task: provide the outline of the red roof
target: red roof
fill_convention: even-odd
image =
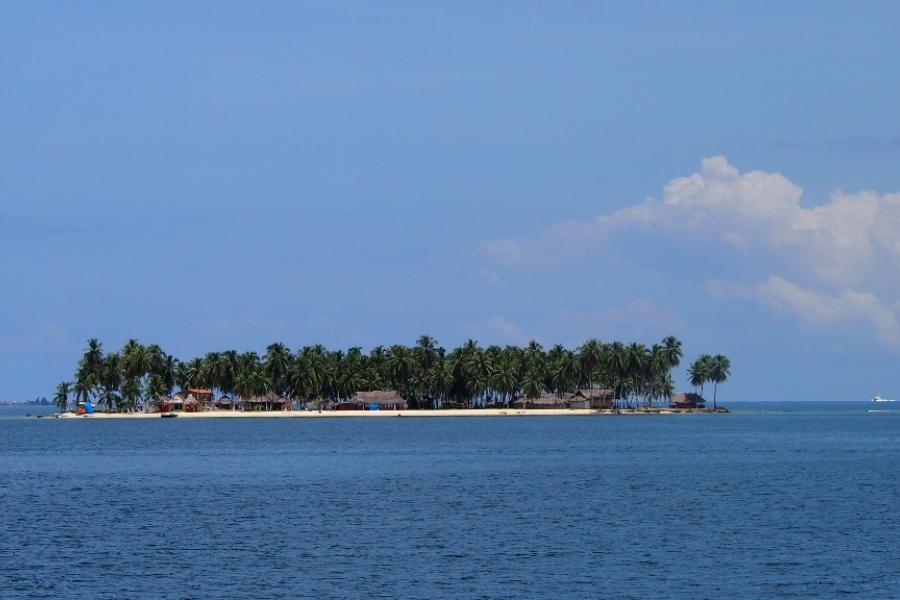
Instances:
[[[189,388],[188,391],[195,394],[211,394],[212,390],[208,389],[196,388]]]

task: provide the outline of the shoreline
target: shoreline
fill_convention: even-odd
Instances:
[[[717,414],[713,409],[623,409],[616,410],[602,409],[576,409],[453,409],[387,410],[381,411],[359,410],[342,410],[250,411],[232,411],[228,410],[173,413],[179,418],[197,419],[214,418],[387,418],[403,417],[416,418],[467,417],[518,417],[541,416],[580,416],[663,415],[706,414]],[[68,412],[59,414],[41,416],[40,418],[89,419],[161,419],[160,413],[108,413],[96,412],[90,415],[78,415]],[[721,407],[718,412],[728,412]]]

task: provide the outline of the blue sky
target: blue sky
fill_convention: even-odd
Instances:
[[[411,342],[426,331],[450,347],[472,336],[484,344],[537,340],[575,345],[587,337],[653,342],[671,333],[682,339],[689,358],[704,352],[729,354],[735,371],[722,396],[735,399],[851,399],[900,394],[900,287],[900,118],[896,3],[588,3],[156,3],[136,4],[23,2],[7,5],[0,20],[0,273],[7,289],[0,297],[0,399],[49,395],[57,381],[69,377],[86,338],[96,335],[115,348],[132,336],[184,357],[214,349],[263,349],[270,341],[338,347]]]

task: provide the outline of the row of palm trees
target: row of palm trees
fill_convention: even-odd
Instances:
[[[143,400],[170,395],[175,388],[211,388],[224,395],[250,397],[272,392],[303,402],[338,401],[351,398],[357,391],[396,389],[414,408],[464,406],[508,405],[518,397],[536,398],[547,392],[561,396],[579,389],[601,387],[612,390],[616,403],[627,406],[648,405],[671,399],[674,389],[671,373],[682,360],[682,343],[671,336],[649,347],[638,343],[627,344],[590,339],[573,351],[557,344],[546,350],[534,340],[526,346],[480,346],[473,339],[448,352],[430,336],[422,335],[413,346],[376,346],[367,354],[358,347],[333,352],[320,345],[304,346],[295,353],[281,343],[272,343],[261,357],[256,352],[215,351],[184,362],[164,352],[158,345],[143,345],[131,339],[119,351],[105,353],[101,341],[89,339],[72,382],[58,384],[54,401],[61,410],[66,410],[72,402],[93,401],[113,411],[133,411]],[[727,378],[727,367],[712,378],[713,370],[697,371],[698,381],[720,383]]]

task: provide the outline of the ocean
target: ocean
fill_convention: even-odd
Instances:
[[[425,598],[429,599],[740,598],[900,598],[900,410],[866,403],[731,403],[731,415],[702,415],[419,419],[111,420],[23,418],[38,407],[0,408],[0,598]]]

